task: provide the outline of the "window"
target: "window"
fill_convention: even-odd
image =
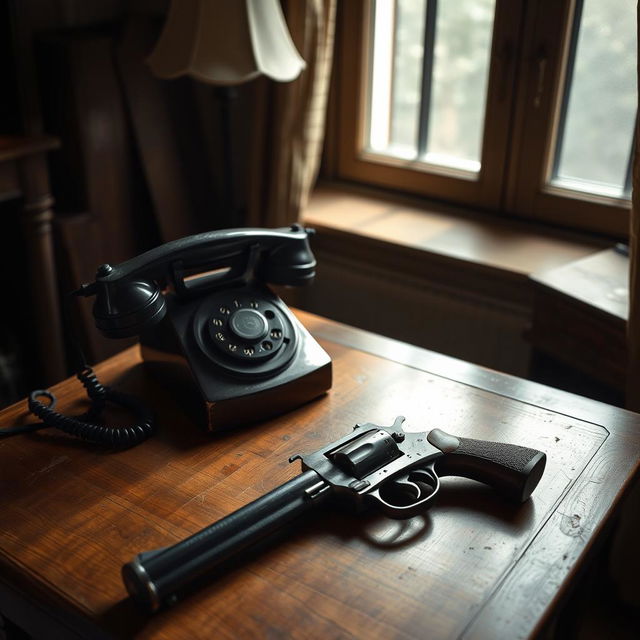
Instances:
[[[635,54],[636,27],[634,19],[635,4],[632,0],[624,1],[582,0],[575,5],[565,73],[566,79],[560,97],[557,137],[550,178],[551,184],[568,189],[622,198],[630,195],[631,142],[633,137],[636,108],[636,58]]]
[[[338,109],[335,128],[335,173],[338,177],[426,196],[431,198],[620,237],[627,233],[630,186],[631,153],[637,108],[635,0],[537,0],[352,0],[340,4],[338,49],[336,59]]]
[[[374,153],[477,173],[479,169],[490,57],[494,7],[494,0],[460,0],[456,3],[421,0],[378,1],[373,4],[371,50],[371,63],[367,80],[369,117],[364,149]]]

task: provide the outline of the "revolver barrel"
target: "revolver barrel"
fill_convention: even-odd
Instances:
[[[300,475],[226,517],[172,546],[139,554],[122,568],[122,576],[127,590],[131,597],[149,611],[155,611],[164,604],[172,604],[177,598],[177,592],[193,580],[216,567],[239,552],[279,529],[310,509],[320,504],[330,492],[328,484],[314,471],[306,471]]]

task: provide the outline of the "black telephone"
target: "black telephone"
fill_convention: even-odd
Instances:
[[[181,397],[181,407],[197,411],[196,419],[210,429],[224,428],[267,418],[285,412],[326,392],[331,386],[331,360],[281,300],[265,284],[293,286],[305,285],[314,279],[316,262],[308,243],[312,231],[294,224],[290,228],[270,229],[247,228],[208,232],[172,241],[117,265],[100,265],[95,281],[81,286],[73,295],[95,296],[93,314],[97,328],[110,339],[140,335],[141,350],[146,366]]]

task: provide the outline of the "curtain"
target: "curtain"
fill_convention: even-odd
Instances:
[[[247,226],[274,227],[286,226],[298,220],[301,211],[305,206],[319,170],[325,125],[333,52],[336,0],[288,0],[282,5],[292,37],[307,66],[298,79],[290,83],[276,83],[265,81],[258,83],[254,107],[256,118],[251,152],[252,162],[249,183]]]

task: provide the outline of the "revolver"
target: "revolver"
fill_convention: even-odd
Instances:
[[[123,581],[130,596],[150,612],[175,603],[181,590],[200,577],[255,543],[330,499],[347,501],[356,512],[374,507],[390,518],[403,519],[417,515],[429,507],[439,490],[441,476],[461,476],[488,484],[515,503],[527,501],[542,476],[546,462],[546,453],[522,446],[457,437],[436,428],[428,432],[408,432],[403,429],[404,417],[399,416],[389,428],[370,423],[357,424],[351,433],[311,454],[293,456],[290,461],[301,459],[302,474],[222,519],[172,546],[141,553],[122,567]]]

